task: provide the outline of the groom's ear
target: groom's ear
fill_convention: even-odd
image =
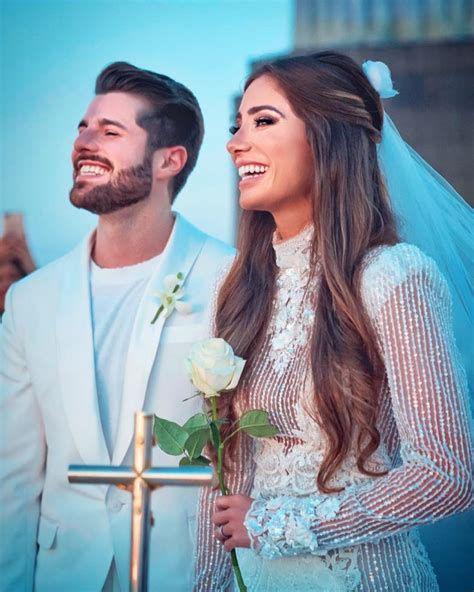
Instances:
[[[188,157],[187,151],[184,146],[179,145],[177,146],[168,147],[158,149],[154,152],[152,160],[153,174],[154,179],[161,181],[169,181],[180,173],[187,161]]]

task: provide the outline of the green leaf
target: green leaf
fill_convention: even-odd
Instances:
[[[209,428],[209,424],[207,416],[205,413],[198,413],[187,420],[183,426],[183,430],[184,429],[190,434],[198,430],[205,428]]]
[[[180,426],[176,423],[159,417],[155,415],[154,426],[153,430],[157,440],[158,445],[165,453],[176,456],[184,453],[184,445],[189,435],[184,428]]]
[[[192,432],[185,443],[185,448],[191,458],[196,458],[200,456],[204,447],[210,439],[210,432],[208,424],[206,427],[202,429]]]
[[[183,457],[180,461],[179,466],[209,466],[211,461],[203,456],[200,456],[194,459],[190,459],[186,457]]]
[[[268,412],[261,410],[252,410],[245,413],[239,420],[239,428],[254,437],[271,437],[278,434],[278,429],[270,424],[268,417]]]
[[[212,421],[210,422],[211,434],[211,441],[216,451],[217,451],[221,443],[221,439],[218,425],[217,425],[216,421]]]

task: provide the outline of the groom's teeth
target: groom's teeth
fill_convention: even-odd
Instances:
[[[107,173],[107,169],[97,165],[94,166],[90,165],[83,165],[80,167],[79,174],[82,175],[88,175],[99,176],[103,175]]]
[[[243,178],[243,177],[251,175],[259,175],[265,173],[269,167],[264,165],[258,165],[252,164],[250,165],[245,165],[238,168],[238,172],[239,176]]]

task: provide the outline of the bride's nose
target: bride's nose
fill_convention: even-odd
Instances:
[[[227,143],[226,147],[231,156],[234,157],[239,153],[248,151],[250,148],[250,144],[245,135],[245,134],[241,127],[232,137]]]

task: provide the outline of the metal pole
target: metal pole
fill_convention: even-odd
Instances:
[[[100,465],[88,467],[81,465],[70,465],[68,471],[68,478],[70,483],[91,484],[129,485],[131,485],[136,477],[135,471],[128,467],[116,467],[104,465]]]
[[[134,470],[139,477],[135,479],[133,486],[133,498],[131,544],[130,587],[131,592],[146,592],[148,581],[148,547],[151,524],[150,515],[150,497],[151,493],[147,483],[140,475],[151,466],[152,435],[153,419],[153,414],[136,413],[135,418],[135,425]]]

